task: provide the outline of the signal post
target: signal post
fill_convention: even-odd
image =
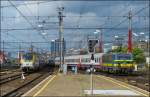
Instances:
[[[93,73],[94,69],[93,66],[95,62],[94,56],[95,50],[95,45],[98,43],[98,39],[89,39],[88,42],[88,50],[91,55],[90,66],[90,78],[91,86],[90,84],[91,95],[93,95]]]

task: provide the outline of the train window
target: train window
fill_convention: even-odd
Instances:
[[[72,60],[68,59],[68,63],[69,62]]]
[[[77,62],[80,62],[80,59],[77,59]]]
[[[77,59],[77,62],[79,62],[79,59]]]
[[[86,62],[86,58],[85,57],[84,62]]]
[[[82,62],[84,62],[83,57],[82,60],[81,58]]]
[[[88,62],[88,58],[86,58],[86,62]]]
[[[83,62],[85,62],[85,58],[84,57]]]
[[[94,59],[96,63],[96,58],[94,58]]]
[[[77,59],[75,59],[75,62],[77,62]]]

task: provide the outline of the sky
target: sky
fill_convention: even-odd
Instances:
[[[9,1],[11,2],[5,1],[1,1],[1,23],[2,35],[1,40],[5,42],[6,51],[14,51],[19,50],[19,46],[23,50],[25,50],[31,46],[31,41],[38,51],[44,49],[48,51],[50,50],[50,41],[59,38],[59,30],[57,29],[59,25],[58,22],[58,7],[64,7],[63,16],[64,14],[63,23],[64,29],[63,31],[65,40],[67,41],[67,49],[73,48],[77,49],[82,48],[86,46],[87,36],[89,35],[93,35],[97,28],[99,28],[103,34],[103,38],[104,44],[110,43],[110,45],[107,45],[107,49],[111,47],[111,43],[114,39],[114,36],[117,35],[124,38],[127,43],[128,23],[128,18],[127,18],[129,10],[131,10],[133,15],[132,20],[132,24],[133,32],[139,35],[139,33],[144,32],[145,36],[149,34],[149,28],[148,30],[149,24],[149,1],[133,1],[127,0],[129,1]],[[23,30],[11,30],[13,29],[25,29]],[[43,29],[38,26],[43,25]],[[37,30],[33,30],[34,27]],[[108,29],[112,27],[114,29]],[[42,33],[45,34],[46,35],[42,35]],[[41,22],[45,21],[45,23]],[[42,30],[47,29],[49,30]]]

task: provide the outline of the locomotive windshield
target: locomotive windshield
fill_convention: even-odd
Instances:
[[[33,55],[31,54],[25,54],[24,56],[23,54],[23,59],[28,60],[32,60],[33,59]]]

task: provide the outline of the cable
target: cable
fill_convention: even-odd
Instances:
[[[113,28],[115,28],[119,26],[123,23],[127,21],[128,18],[125,19],[118,24],[112,27]],[[149,7],[148,5],[147,7],[145,7],[141,9],[134,14],[133,15],[133,16],[139,13],[145,9]]]
[[[128,4],[119,5],[119,4],[95,4],[95,5],[88,5],[89,7],[95,7],[95,6],[128,6]],[[40,4],[44,4],[44,3],[50,3],[50,2],[53,2],[49,0],[49,1],[43,1],[43,2],[40,2]],[[12,7],[12,5],[1,6],[1,8],[7,8],[7,7]],[[32,5],[37,3],[26,3],[27,5]],[[25,5],[24,4],[15,4],[15,6]],[[138,6],[142,6],[143,4],[138,4]],[[28,0],[25,0],[25,1],[28,1]],[[23,0],[22,0],[23,1]],[[31,0],[30,0],[31,1]],[[75,0],[76,1],[76,0]],[[93,0],[94,1],[94,0]],[[144,1],[144,0],[143,0]],[[147,0],[148,1],[148,0]],[[134,2],[134,1],[133,1]],[[133,3],[134,4],[134,3]],[[136,5],[135,6],[136,6]]]
[[[26,3],[24,3],[25,7],[27,8],[30,13],[30,14],[35,15],[33,13]]]
[[[75,30],[78,29],[82,30],[89,29],[102,29],[115,30],[119,30],[128,29],[128,27],[122,27],[118,28],[112,27],[65,27],[64,29],[68,30],[66,29],[70,30],[69,29]],[[0,30],[5,30],[3,31],[7,30],[11,31],[16,30],[36,30],[32,28],[11,28],[9,29],[5,28]],[[43,30],[54,30],[59,28],[56,27],[52,27],[54,28],[43,28]],[[149,29],[149,27],[141,27],[139,28],[134,28],[139,30],[140,29]]]
[[[14,4],[9,0],[8,0],[9,2],[19,13],[31,26],[33,29],[39,32],[34,26],[26,17]],[[46,40],[44,36],[42,36],[44,40],[45,39],[47,42],[47,38]],[[39,35],[41,36],[40,32]]]
[[[122,17],[123,18],[128,17],[126,15],[122,16],[118,16],[120,15],[116,16],[118,15],[114,16],[91,16],[83,15],[85,16],[81,15],[83,16],[78,15],[80,16],[75,15],[77,16],[73,15],[68,16],[70,15],[67,16],[67,15],[63,18],[67,17],[72,18],[73,17],[74,18],[78,18],[82,17],[87,18],[85,17],[93,18],[97,17],[100,18],[118,18]],[[22,18],[22,16],[16,16],[18,17],[14,16],[9,17],[11,16],[7,17],[8,16],[2,16],[0,17],[4,19],[7,18],[12,18],[13,19],[18,18]],[[59,16],[39,16],[39,18],[56,18]],[[133,16],[134,17],[140,17],[138,18],[145,17],[150,17],[148,16],[135,16],[137,15]],[[38,16],[27,16],[25,17],[31,18],[35,18]]]
[[[1,6],[1,8],[13,7],[11,6],[13,5],[8,5],[4,6]],[[44,3],[48,3],[52,1],[43,1],[38,3],[41,3],[40,4]],[[37,3],[27,3],[25,4],[30,5],[37,4]],[[24,4],[15,4],[15,6],[26,5]],[[29,0],[24,0],[26,1],[27,1]],[[30,0],[30,1],[31,1],[32,0]],[[23,0],[22,0],[22,1],[23,1]]]

